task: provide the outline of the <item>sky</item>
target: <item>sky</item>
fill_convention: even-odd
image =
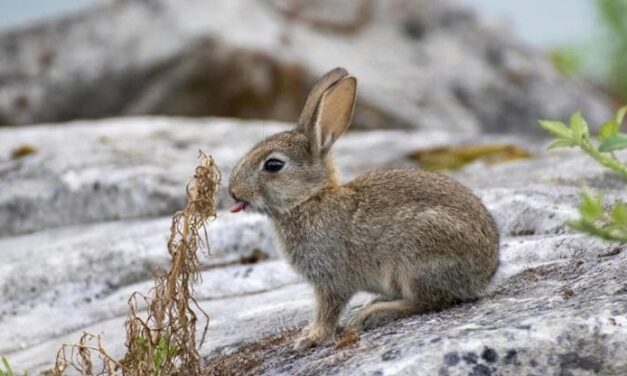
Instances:
[[[469,4],[483,10],[489,14],[502,17],[511,22],[513,27],[524,40],[536,46],[545,46],[549,47],[573,43],[589,39],[594,30],[595,16],[594,1],[590,0],[458,0],[459,2]]]
[[[63,14],[67,12],[83,8],[89,5],[97,2],[97,0],[0,0],[0,29],[4,29],[19,25],[29,21]]]
[[[533,45],[541,47],[549,47],[572,43],[588,38],[594,27],[593,5],[591,0],[458,0],[459,2],[469,4],[477,7],[487,14],[503,17],[512,23],[514,29],[522,39]],[[62,14],[71,11],[83,8],[89,5],[103,0],[0,0],[0,29],[5,29],[34,20]]]

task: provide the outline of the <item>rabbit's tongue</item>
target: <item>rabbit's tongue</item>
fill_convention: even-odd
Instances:
[[[231,207],[230,212],[232,213],[236,213],[246,209],[247,203],[244,201],[236,201],[236,203]]]

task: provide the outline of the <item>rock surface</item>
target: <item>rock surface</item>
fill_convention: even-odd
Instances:
[[[22,124],[51,122],[129,114],[206,115],[294,120],[313,81],[334,66],[344,66],[360,79],[360,94],[354,122],[356,128],[415,128],[470,132],[536,131],[536,118],[564,118],[579,108],[596,124],[608,117],[607,102],[589,88],[560,75],[541,54],[516,41],[504,24],[481,16],[450,1],[412,0],[392,0],[383,2],[364,0],[343,3],[327,0],[306,1],[298,0],[222,0],[209,3],[203,0],[158,0],[150,1],[109,1],[89,11],[0,34],[0,124]]]
[[[480,195],[495,217],[502,233],[501,264],[486,298],[447,310],[402,320],[362,334],[357,342],[319,348],[300,354],[291,351],[291,338],[309,319],[313,310],[312,290],[282,261],[268,218],[255,214],[232,215],[220,210],[217,220],[209,225],[210,256],[201,256],[203,282],[197,289],[199,304],[212,316],[207,341],[201,352],[208,358],[209,374],[243,373],[277,375],[332,373],[358,375],[422,374],[461,375],[518,375],[522,374],[569,375],[623,375],[627,373],[627,248],[570,232],[563,222],[575,217],[580,184],[604,190],[608,199],[627,198],[624,182],[575,151],[542,152],[543,145],[516,138],[484,136],[461,138],[445,132],[403,131],[350,132],[336,146],[337,160],[345,177],[376,167],[410,165],[405,155],[416,149],[451,142],[514,142],[538,154],[533,159],[496,165],[472,164],[454,175]],[[61,343],[75,343],[83,331],[103,333],[108,348],[114,355],[123,353],[123,332],[128,296],[134,291],[147,292],[153,268],[167,266],[166,245],[170,214],[183,205],[184,186],[194,166],[197,148],[212,154],[226,175],[237,158],[259,138],[287,126],[283,124],[210,119],[135,118],[0,130],[0,255],[4,261],[0,266],[0,354],[7,356],[16,369],[34,372],[50,366]],[[32,145],[35,153],[11,160],[11,152],[21,145]],[[343,322],[368,298],[364,293],[353,300]],[[248,363],[228,362],[243,353]]]
[[[289,129],[290,125],[282,123],[258,122],[243,122],[222,119],[122,118],[88,122],[75,122],[65,126],[40,126],[32,128],[0,129],[0,237],[9,234],[23,233],[43,228],[96,221],[168,215],[184,206],[184,187],[197,161],[198,149],[212,154],[223,171],[225,184],[228,179],[229,170],[248,149],[262,138],[280,130]],[[383,131],[379,132],[356,132],[339,142],[336,149],[342,172],[349,175],[373,166],[401,164],[404,155],[418,148],[437,143],[445,143],[451,139],[451,135],[441,132],[410,133],[406,131]],[[37,151],[22,158],[11,159],[13,152],[23,146],[33,147]],[[222,192],[219,206],[224,209],[226,193]],[[374,155],[370,152],[374,148],[380,151]]]

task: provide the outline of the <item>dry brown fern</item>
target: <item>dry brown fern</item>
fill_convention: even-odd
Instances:
[[[167,245],[171,260],[170,270],[156,277],[154,286],[147,296],[135,292],[129,299],[129,318],[126,323],[126,354],[123,359],[117,360],[106,351],[101,337],[85,333],[77,344],[64,344],[58,352],[54,373],[60,376],[71,367],[82,375],[116,375],[149,376],[184,375],[195,376],[201,374],[201,361],[198,350],[204,341],[210,319],[193,298],[193,286],[199,282],[197,251],[204,246],[209,251],[205,222],[216,218],[215,199],[221,177],[212,157],[200,152],[200,164],[196,167],[194,177],[187,187],[187,206],[173,216],[169,240]],[[144,302],[147,308],[146,312],[139,312],[139,302]],[[95,357],[102,365],[97,372],[93,364]],[[201,322],[200,338],[197,342],[197,324]]]

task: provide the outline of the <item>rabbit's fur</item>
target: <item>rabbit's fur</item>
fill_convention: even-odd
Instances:
[[[377,325],[388,320],[445,307],[455,302],[476,299],[488,283],[498,264],[499,238],[493,219],[481,202],[470,190],[446,176],[414,169],[373,171],[346,184],[340,184],[329,149],[350,124],[356,96],[356,79],[341,68],[336,68],[321,78],[310,94],[295,130],[275,134],[256,145],[235,167],[230,178],[229,190],[241,207],[252,206],[271,216],[289,262],[314,287],[317,305],[315,319],[295,345],[298,350],[319,344],[334,337],[339,316],[349,299],[359,290],[379,294],[378,300],[363,307],[347,325],[354,330]],[[271,158],[285,163],[279,172],[266,171],[264,165]]]

